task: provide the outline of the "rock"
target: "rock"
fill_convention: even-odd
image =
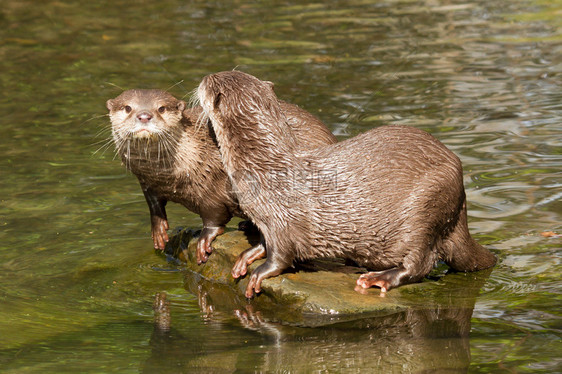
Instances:
[[[248,282],[248,276],[237,280],[230,275],[230,271],[238,255],[257,241],[256,237],[248,237],[240,231],[230,231],[218,237],[213,244],[214,249],[207,263],[197,266],[195,252],[197,241],[196,234],[191,230],[182,230],[172,237],[166,248],[166,253],[186,264],[185,286],[188,290],[199,296],[202,309],[217,309],[232,310],[253,315],[258,313],[260,318],[300,326],[317,326],[371,317],[386,316],[406,311],[435,309],[460,308],[472,310],[477,293],[490,272],[468,273],[457,273],[444,276],[445,265],[435,271],[433,278],[420,283],[398,287],[388,292],[383,297],[377,288],[355,291],[355,283],[359,275],[367,270],[348,265],[338,260],[317,260],[301,265],[289,272],[264,280],[261,293],[249,301],[244,296],[244,291]],[[250,266],[250,271],[266,260],[259,260]]]

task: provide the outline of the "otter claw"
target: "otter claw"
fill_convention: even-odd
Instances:
[[[385,293],[392,288],[394,288],[402,284],[402,281],[406,274],[405,270],[402,268],[393,268],[385,270],[369,272],[360,276],[357,281],[357,285],[365,289],[375,286],[381,288],[381,293]]]
[[[198,264],[205,263],[208,259],[208,255],[212,254],[212,248],[210,242],[207,241],[207,238],[201,237],[200,236],[197,246],[197,260]]]
[[[211,244],[216,237],[224,232],[224,226],[209,226],[204,228],[201,232],[200,237],[198,241],[196,253],[197,258],[197,262],[199,265],[207,261],[210,255],[213,251]]]
[[[390,286],[386,281],[379,279],[373,278],[369,278],[364,275],[362,275],[357,281],[357,285],[363,288],[363,289],[367,289],[374,286],[378,287],[381,289],[381,293],[385,293]]]
[[[266,262],[257,267],[252,273],[250,277],[249,282],[246,289],[245,296],[248,298],[252,298],[254,293],[261,293],[261,284],[264,279],[279,275],[286,266],[283,266],[273,261],[268,257]]]
[[[256,294],[261,292],[261,281],[256,274],[252,274],[245,292],[246,299],[250,299],[254,297],[254,292]]]
[[[162,232],[157,232],[152,234],[152,240],[154,243],[154,249],[158,249],[163,250],[166,248],[166,244],[169,240],[166,231],[160,231]]]
[[[265,246],[261,243],[244,251],[239,255],[232,269],[231,273],[234,278],[238,278],[247,274],[247,267],[257,260],[266,257],[266,253]]]
[[[168,227],[167,223],[165,220],[164,222],[157,226],[152,230],[152,235],[154,246],[155,249],[164,250],[166,244],[169,240],[169,238],[166,231]]]

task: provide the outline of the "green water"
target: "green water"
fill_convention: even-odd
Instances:
[[[562,234],[562,3],[558,1],[348,1],[308,3],[273,1],[248,2],[170,1],[61,1],[3,0],[0,9],[0,264],[0,371],[10,373],[43,372],[411,372],[442,370],[480,372],[562,372],[560,236],[543,236],[544,231]],[[471,233],[501,259],[482,287],[472,312],[470,336],[455,336],[436,323],[433,334],[418,334],[408,315],[391,316],[383,326],[376,321],[319,328],[299,328],[266,321],[249,321],[242,313],[202,304],[199,298],[185,289],[183,268],[153,251],[150,238],[148,211],[137,182],[114,158],[113,147],[103,147],[110,134],[104,102],[128,88],[169,88],[174,95],[187,98],[205,74],[235,68],[275,82],[277,95],[318,115],[341,139],[386,123],[409,124],[431,132],[459,155],[464,164]],[[152,299],[158,291],[166,291],[171,302],[172,331],[161,335],[153,328]],[[199,218],[179,207],[169,207],[170,226],[200,227]]]

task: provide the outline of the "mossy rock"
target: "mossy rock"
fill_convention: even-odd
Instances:
[[[350,266],[339,260],[315,260],[288,270],[279,276],[264,280],[262,284],[262,292],[250,300],[245,299],[244,292],[248,282],[248,276],[241,279],[234,279],[229,272],[239,254],[256,242],[257,238],[249,236],[240,231],[230,231],[218,237],[213,243],[213,252],[205,264],[198,265],[196,259],[197,234],[191,230],[182,230],[173,236],[168,244],[166,252],[186,265],[185,286],[190,292],[199,295],[202,306],[255,313],[269,320],[289,324],[310,326],[323,325],[371,317],[386,316],[410,310],[426,310],[438,308],[473,308],[476,297],[489,272],[444,274],[444,271],[423,282],[404,286],[391,290],[382,297],[379,289],[375,288],[357,291],[355,286],[358,276],[367,270],[361,268]],[[250,272],[266,260],[260,260],[248,267]]]

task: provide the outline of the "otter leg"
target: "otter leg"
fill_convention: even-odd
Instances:
[[[253,222],[249,220],[247,220],[239,222],[238,226],[238,230],[243,231],[248,234],[251,233],[258,233],[259,231],[259,229],[255,226]]]
[[[266,257],[266,252],[265,243],[262,237],[260,243],[242,252],[237,259],[232,269],[231,273],[234,278],[238,278],[245,275],[247,272],[247,267],[255,261]]]
[[[220,226],[204,226],[201,232],[197,245],[197,253],[196,251],[197,263],[200,265],[208,260],[208,256],[212,253],[212,249],[211,244],[216,237],[224,232],[225,228],[224,224]]]
[[[197,244],[197,248],[196,252],[197,262],[199,265],[207,261],[209,256],[213,250],[211,245],[215,238],[225,232],[225,227],[232,217],[225,205],[221,206],[202,206],[200,213],[203,223],[203,227]]]
[[[382,292],[385,292],[401,285],[418,282],[429,274],[438,259],[438,255],[435,250],[436,238],[430,226],[422,229],[417,230],[404,236],[398,240],[399,245],[386,249],[389,254],[404,254],[402,260],[397,259],[397,266],[390,269],[379,271],[375,271],[364,274],[357,279],[357,285],[366,288],[374,286],[380,287]],[[420,223],[417,227],[423,227]]]
[[[450,234],[443,242],[440,249],[444,260],[451,268],[457,271],[474,271],[488,268],[494,266],[497,260],[494,254],[487,249],[483,247],[474,240],[469,233],[467,221],[466,201],[464,201],[456,225]]]
[[[270,253],[267,258],[266,262],[256,268],[252,273],[250,277],[249,282],[246,289],[245,296],[248,298],[252,298],[254,295],[254,290],[256,294],[257,293],[261,292],[261,284],[264,279],[268,278],[273,277],[280,274],[280,273],[289,266],[285,262],[275,258],[276,256],[272,256]]]
[[[169,239],[166,231],[169,229],[165,208],[167,201],[163,198],[161,198],[150,189],[141,185],[143,192],[149,208],[151,221],[151,233],[155,249],[164,250],[166,243]]]

